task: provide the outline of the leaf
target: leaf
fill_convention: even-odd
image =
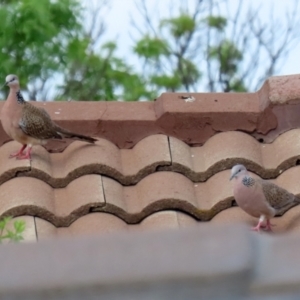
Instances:
[[[26,225],[25,221],[21,220],[18,220],[14,222],[14,227],[17,234],[22,233],[24,232]]]
[[[147,59],[152,58],[157,59],[161,56],[170,54],[169,53],[168,48],[168,43],[165,41],[161,39],[157,38],[151,38],[148,36],[146,36],[137,42],[134,48],[134,52],[138,54],[139,56],[144,57]]]
[[[218,61],[220,65],[220,69],[221,73],[228,74],[232,75],[236,73],[238,66],[239,62],[243,59],[243,55],[241,51],[230,41],[225,39],[220,42],[218,46],[209,48],[209,58],[214,59]]]
[[[161,21],[160,26],[163,27],[169,27],[172,34],[175,38],[179,38],[186,34],[188,34],[192,32],[196,29],[196,21],[189,15],[184,13],[179,16],[174,18],[165,19]]]
[[[7,225],[7,223],[13,218],[9,217],[4,217],[0,222],[0,230],[3,231]]]
[[[204,21],[209,27],[217,29],[219,31],[224,31],[224,30],[227,25],[227,19],[225,17],[217,16],[208,16],[208,17],[204,19]]]
[[[177,89],[181,86],[181,82],[179,77],[175,75],[174,76],[162,75],[155,75],[151,78],[151,82],[159,86],[160,87],[164,87],[164,88],[173,90]]]

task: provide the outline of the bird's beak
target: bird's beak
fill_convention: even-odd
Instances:
[[[7,85],[8,83],[9,82],[5,82],[4,85],[1,86],[1,89]]]
[[[230,178],[230,182],[235,176],[235,174],[233,174]]]

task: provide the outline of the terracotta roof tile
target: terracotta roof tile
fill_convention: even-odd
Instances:
[[[229,178],[230,168],[237,163],[242,163],[256,176],[273,181],[295,194],[300,195],[300,187],[298,183],[300,176],[300,129],[295,128],[300,117],[292,113],[300,108],[300,99],[296,88],[300,76],[288,76],[283,78],[270,78],[257,93],[227,93],[164,93],[154,102],[142,103],[98,102],[76,102],[38,103],[34,105],[44,106],[59,124],[75,131],[97,137],[98,141],[93,145],[78,141],[54,144],[51,152],[42,147],[34,147],[32,161],[8,159],[9,153],[17,151],[20,145],[15,142],[9,142],[0,146],[1,165],[0,170],[0,215],[25,216],[36,229],[38,238],[95,233],[107,233],[120,230],[128,231],[167,228],[178,228],[187,226],[200,225],[202,221],[221,223],[241,221],[251,225],[255,221],[236,207]],[[276,227],[275,232],[297,231],[299,209],[295,206],[283,216],[274,220]],[[6,139],[0,127],[0,143]],[[186,97],[192,98],[193,102],[186,102]]]
[[[67,187],[57,189],[38,179],[27,177],[20,177],[9,180],[0,186],[0,196],[3,201],[0,210],[1,215],[33,215],[48,221],[56,226],[68,226],[88,213],[97,211],[112,214],[129,224],[136,224],[158,211],[169,210],[178,210],[188,214],[198,220],[205,221],[211,220],[215,216],[235,204],[229,179],[230,170],[226,170],[217,173],[205,182],[194,183],[184,175],[169,171],[156,172],[147,176],[135,185],[131,186],[124,186],[115,180],[101,175],[86,175],[73,180]],[[297,183],[300,176],[300,165],[284,172],[276,179],[271,180],[295,194],[300,194],[300,188]],[[287,230],[288,225],[284,225]]]
[[[178,138],[190,145],[202,145],[211,137],[220,132],[233,131],[237,130],[246,132],[269,143],[282,133],[289,130],[300,126],[300,121],[298,117],[300,109],[300,99],[298,95],[299,75],[270,77],[258,92],[254,93],[164,93],[154,102],[136,102],[132,103],[118,102],[69,102],[35,103],[35,105],[46,108],[57,123],[69,129],[93,136],[107,139],[120,148],[131,148],[143,138],[160,133]],[[1,127],[0,134],[0,144],[8,139]],[[59,143],[51,151],[61,151],[66,145]],[[186,102],[186,97],[192,97],[194,102]]]
[[[247,228],[256,224],[257,220],[248,215],[236,206],[229,180],[230,169],[234,164],[243,163],[253,175],[275,182],[296,195],[300,195],[300,108],[299,75],[269,78],[260,91],[253,93],[193,93],[165,93],[154,102],[143,103],[95,102],[80,102],[34,103],[39,106],[45,106],[57,122],[71,130],[97,137],[96,145],[89,145],[80,141],[50,144],[51,151],[34,146],[32,161],[8,159],[9,153],[16,151],[21,146],[14,142],[2,143],[7,139],[0,126],[0,216],[10,215],[14,218],[7,227],[12,228],[14,219],[26,220],[25,241],[39,241],[43,251],[37,253],[27,245],[30,251],[22,250],[22,261],[27,267],[18,262],[12,269],[22,284],[18,289],[27,288],[27,277],[22,275],[30,265],[35,269],[40,261],[51,269],[53,261],[49,264],[49,252],[56,260],[55,270],[71,258],[77,262],[84,257],[78,269],[86,268],[91,269],[97,261],[105,273],[98,273],[101,268],[94,268],[106,284],[111,273],[114,283],[128,282],[128,271],[135,267],[135,277],[131,277],[135,289],[143,274],[148,274],[148,279],[161,281],[157,274],[170,276],[176,280],[169,298],[174,299],[174,288],[181,273],[182,283],[190,293],[191,276],[197,274],[198,281],[194,289],[195,295],[199,295],[199,283],[207,288],[207,279],[223,283],[218,293],[223,296],[230,282],[233,290],[249,295],[249,287],[255,298],[282,284],[291,287],[290,281],[298,276],[283,277],[281,270],[287,273],[294,267],[298,257],[297,244],[283,235],[294,233],[297,237],[300,230],[300,206],[292,207],[283,216],[272,219],[274,234],[255,235]],[[3,286],[10,286],[12,294],[16,287],[5,274],[0,281]],[[53,275],[49,288],[60,287],[62,277]],[[76,237],[94,235],[77,244],[65,237]],[[64,277],[71,283],[78,282],[77,271]],[[30,284],[46,277],[34,277],[38,272],[31,272],[33,276]],[[89,286],[91,278],[84,275],[81,281]],[[44,240],[52,237],[59,239],[48,244]],[[200,266],[194,266],[195,257],[200,257]],[[117,268],[111,268],[112,259],[117,259]],[[10,248],[9,255],[18,252]],[[1,265],[7,266],[6,256]],[[186,97],[192,98],[193,102],[186,102]],[[101,236],[100,244],[93,243]],[[44,254],[47,260],[37,257]],[[185,227],[197,227],[190,231]],[[167,231],[163,234],[163,229],[174,229]],[[294,286],[300,286],[296,279]],[[295,247],[287,247],[286,242]],[[108,266],[103,269],[103,261]],[[120,265],[124,273],[120,274]],[[217,227],[222,230],[214,232]]]
[[[10,180],[0,186],[0,196],[1,200],[0,210],[2,215],[14,215],[12,216],[28,215],[39,216],[51,222],[57,226],[67,226],[80,216],[86,214],[93,208],[104,205],[104,200],[101,179],[101,177],[96,175],[87,175],[79,178],[70,183],[65,189],[54,189],[47,184],[35,178],[21,177]]]
[[[31,164],[25,160],[8,160],[7,155],[19,146],[14,142],[5,144],[1,148],[5,162],[0,169],[0,182],[4,182],[16,176],[29,176],[41,179],[54,187],[63,187],[76,178],[83,175],[96,173],[106,175],[115,179],[124,185],[133,185],[149,174],[154,173],[157,169],[180,172],[193,181],[197,182],[206,180],[219,171],[230,168],[237,163],[244,163],[248,169],[255,172],[264,178],[274,178],[287,169],[299,163],[300,157],[300,144],[295,142],[300,134],[300,129],[294,129],[283,134],[271,144],[261,144],[247,134],[239,132],[229,132],[217,134],[200,147],[191,147],[177,139],[170,137],[168,143],[168,137],[163,135],[150,136],[142,140],[132,149],[126,149],[120,150],[106,140],[100,139],[95,146],[77,141],[68,146],[64,152],[51,154],[41,147],[36,147],[33,152],[33,160]]]
[[[40,218],[35,218],[36,229],[38,234],[37,239],[42,240],[46,238],[73,236],[88,235],[96,234],[99,235],[122,231],[128,232],[131,231],[143,231],[169,229],[176,229],[199,225],[201,224],[200,222],[188,215],[177,211],[170,210],[168,211],[163,211],[152,214],[143,220],[138,224],[128,224],[119,218],[112,214],[100,212],[96,212],[85,215],[77,219],[69,227],[56,227],[51,223]]]
[[[170,165],[171,161],[169,148],[168,137],[163,135],[153,135],[142,140],[132,149],[119,149],[113,144],[105,139],[101,139],[94,145],[78,141],[74,142],[67,147],[64,152],[51,154],[41,147],[36,147],[33,152],[33,158],[30,170],[26,175],[38,178],[46,182],[54,187],[64,187],[76,178],[88,174],[103,174],[114,178],[125,185],[136,183],[148,174],[155,172],[156,168],[163,166]],[[9,174],[13,174],[12,170]]]
[[[263,178],[276,178],[284,171],[298,164],[300,160],[300,144],[295,142],[300,134],[300,129],[294,129],[283,134],[271,144],[261,144],[252,137],[244,133],[232,131],[218,134],[209,139],[203,146],[191,147],[177,139],[163,135],[150,136],[142,140],[132,149],[119,149],[107,140],[101,139],[94,146],[83,142],[75,141],[61,153],[48,153],[43,147],[35,147],[31,164],[25,160],[6,159],[9,153],[19,148],[16,142],[7,143],[0,148],[3,153],[2,158],[4,162],[0,169],[0,182],[2,183],[16,176],[34,177],[42,180],[52,186],[58,188],[67,186],[72,180],[81,176],[95,173],[105,175],[115,179],[125,186],[135,184],[148,175],[160,170],[177,172],[181,173],[194,182],[200,182],[205,181],[218,172],[230,168],[237,163],[243,163],[250,170],[258,174]]]
[[[224,133],[219,133],[211,138],[201,147],[191,147],[179,140],[171,137],[170,140],[170,146],[172,158],[172,165],[160,169],[171,170],[182,173],[193,181],[205,181],[214,174],[222,170],[230,168],[235,164],[240,163],[246,165],[248,169],[258,174],[264,178],[274,178],[289,168],[299,163],[300,159],[300,143],[296,142],[300,134],[300,129],[295,129],[287,132],[278,137],[272,144],[261,144],[252,137],[244,133],[231,131]]]
[[[220,211],[231,206],[233,198],[230,184],[228,184],[229,172],[225,171],[217,174],[205,183],[195,184],[183,175],[172,172],[160,172],[149,175],[134,186],[126,187],[111,179],[103,177],[103,183],[106,202],[106,206],[98,209],[111,212],[130,223],[137,223],[147,216],[157,211],[168,209],[174,209],[186,212],[201,220],[209,220],[214,215]],[[215,189],[216,184],[222,184],[223,188],[219,191]]]
[[[195,221],[197,220],[186,214],[175,211],[167,210],[169,211],[163,211],[155,213],[151,215],[146,218],[139,224],[135,225],[131,225],[132,229],[141,230],[151,230],[172,229],[176,229],[183,228],[200,225],[202,223]]]
[[[128,230],[128,225],[123,221],[119,218],[111,214],[103,213],[91,213],[81,217],[75,221],[68,227],[56,227],[51,223],[40,218],[36,218],[36,225],[38,236],[36,237],[40,240],[51,237],[61,237],[72,236],[89,235],[94,234],[101,235],[107,233],[111,233],[117,231],[124,231]]]

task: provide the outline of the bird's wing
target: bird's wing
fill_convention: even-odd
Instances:
[[[42,108],[36,107],[29,103],[23,103],[22,116],[18,124],[25,134],[37,139],[44,140],[53,138],[57,138],[61,139],[62,137],[56,132],[54,128],[53,123],[48,113]]]
[[[260,182],[266,199],[272,207],[276,209],[280,209],[284,207],[288,204],[294,202],[295,196],[284,189],[280,187],[273,183],[263,180],[259,180],[259,183]]]

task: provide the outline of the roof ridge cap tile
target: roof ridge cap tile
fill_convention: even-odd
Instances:
[[[173,136],[191,145],[203,144],[209,138],[219,132],[238,130],[248,132],[254,135],[263,135],[268,136],[270,132],[276,131],[271,135],[276,137],[278,124],[287,118],[282,114],[275,114],[281,106],[288,108],[292,103],[300,107],[300,93],[298,88],[300,81],[300,74],[296,75],[269,77],[259,91],[252,93],[164,93],[154,102],[136,102],[132,103],[122,102],[87,102],[83,101],[42,103],[34,103],[39,107],[46,107],[52,118],[60,125],[79,133],[105,138],[111,141],[120,148],[125,149],[132,148],[138,141],[151,134],[160,133]],[[7,138],[2,129],[0,133],[0,143],[4,142]],[[60,150],[64,148],[61,144],[54,151]],[[290,129],[292,125],[286,124],[284,128]],[[3,104],[0,102],[0,109]]]
[[[300,93],[299,89],[300,81],[300,74],[294,74],[296,75],[273,76],[267,79],[264,83],[262,87],[258,92],[261,94],[267,85],[268,99],[272,106],[288,104],[294,104],[300,102]]]

